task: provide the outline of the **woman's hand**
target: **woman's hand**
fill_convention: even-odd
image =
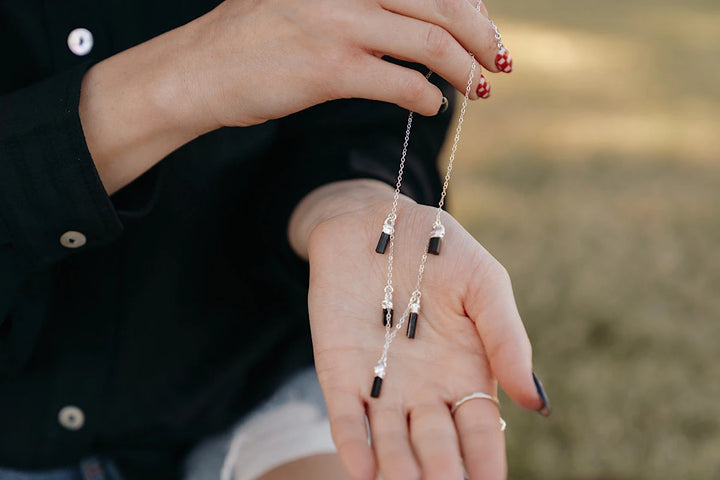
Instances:
[[[415,340],[406,339],[404,328],[395,339],[390,350],[387,372],[379,399],[370,397],[374,366],[381,354],[385,331],[381,323],[382,303],[388,256],[375,253],[374,248],[392,200],[392,189],[375,181],[350,181],[323,187],[302,201],[291,222],[291,242],[301,255],[306,247],[310,264],[309,309],[316,365],[327,404],[334,439],[342,460],[354,480],[374,480],[378,472],[384,480],[409,479],[442,480],[462,478],[461,458],[472,480],[505,479],[504,436],[500,429],[498,408],[492,401],[480,400],[467,401],[451,416],[450,407],[458,400],[476,391],[496,395],[497,381],[514,401],[526,408],[540,411],[544,406],[533,381],[530,344],[516,308],[508,275],[502,266],[449,215],[442,215],[446,231],[440,256],[428,259],[422,286],[422,302]],[[400,202],[395,241],[394,286],[395,322],[399,319],[417,279],[419,259],[426,247],[436,208],[421,206],[403,197]],[[372,446],[368,446],[364,415],[369,418]],[[300,241],[310,231],[308,243]]]
[[[380,59],[383,55],[424,64],[464,93],[471,64],[467,51],[471,51],[485,68],[496,72],[497,41],[484,9],[476,10],[474,0],[317,0],[310,2],[299,0],[227,0],[197,22],[197,43],[189,56],[189,92],[199,92],[195,104],[195,111],[203,111],[219,126],[257,124],[269,119],[282,117],[327,100],[355,97],[386,101],[425,115],[436,115],[441,104],[442,93],[418,72]],[[476,87],[470,93],[476,98]]]
[[[88,146],[101,178],[109,194],[123,187],[171,152],[199,135],[224,126],[248,126],[279,118],[329,100],[356,97],[390,102],[424,115],[436,115],[442,103],[442,93],[419,72],[381,59],[384,55],[424,64],[464,93],[471,64],[467,51],[472,52],[481,65],[491,71],[499,71],[495,63],[498,47],[484,6],[477,10],[473,0],[240,0],[227,0],[209,13],[187,24],[109,58],[92,67],[83,78],[80,115]],[[470,91],[471,98],[477,98],[477,87],[484,79],[478,74]]]

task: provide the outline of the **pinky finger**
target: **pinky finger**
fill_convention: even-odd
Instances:
[[[381,101],[395,104],[405,109],[427,116],[432,116],[438,114],[447,101],[438,87],[434,85],[421,73],[412,69],[391,63],[371,55],[367,55],[346,85],[351,97],[362,98]]]

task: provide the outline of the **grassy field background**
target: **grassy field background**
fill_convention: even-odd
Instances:
[[[549,421],[522,410],[503,397],[511,477],[516,480],[695,480],[720,480],[720,3],[716,0],[657,0],[611,1],[570,0],[486,2],[514,58],[514,74],[488,76],[493,87],[491,100],[473,103],[469,109],[451,190],[452,213],[510,270],[520,310],[534,345],[536,370],[546,385],[555,412]]]

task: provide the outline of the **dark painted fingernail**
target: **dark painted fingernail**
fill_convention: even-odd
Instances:
[[[537,412],[546,417],[550,417],[551,411],[550,404],[541,382],[533,371],[533,377],[537,392],[543,402],[543,405]]]
[[[448,110],[449,103],[447,98],[443,96],[441,104],[437,114],[445,113],[444,112]]]

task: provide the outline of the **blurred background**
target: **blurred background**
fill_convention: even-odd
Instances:
[[[609,480],[720,479],[720,0],[608,0],[515,0],[503,2],[486,1],[514,59],[513,75],[489,75],[493,97],[473,103],[469,109],[451,187],[451,211],[508,269],[513,279],[517,301],[533,344],[536,371],[546,386],[555,413],[547,420],[521,410],[503,396],[503,413],[509,424],[507,432],[510,477],[515,480]]]

